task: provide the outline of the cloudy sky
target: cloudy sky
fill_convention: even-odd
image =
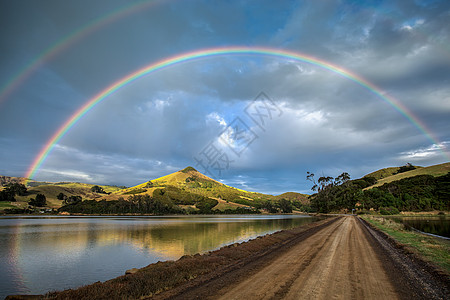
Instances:
[[[44,181],[74,181],[131,186],[178,170],[190,165],[202,172],[234,187],[275,194],[287,191],[309,192],[311,184],[305,178],[307,170],[320,175],[336,176],[345,171],[355,178],[380,168],[411,163],[424,166],[450,161],[450,2],[446,0],[364,1],[224,1],[40,0],[2,1],[0,7],[0,175],[24,176],[41,150],[55,133],[77,110],[105,88],[139,69],[158,61],[193,51],[222,47],[263,47],[296,52],[336,66],[363,78],[378,88],[381,94],[398,102],[419,122],[419,126],[374,93],[351,80],[317,65],[280,56],[231,54],[186,61],[143,76],[113,93],[85,114],[56,144],[33,178]]]

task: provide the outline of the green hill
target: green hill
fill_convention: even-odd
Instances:
[[[391,176],[397,173],[397,171],[401,168],[397,167],[387,167],[389,168],[384,168],[373,172],[366,175],[363,177],[373,177],[378,180]]]
[[[117,192],[117,194],[127,195],[130,194],[151,194],[157,189],[163,189],[169,187],[174,187],[184,191],[215,199],[223,200],[229,203],[230,202],[251,206],[250,201],[266,199],[271,200],[273,196],[257,193],[245,191],[228,186],[204,175],[191,167],[186,167],[188,168],[164,176]]]
[[[185,191],[226,202],[230,204],[234,203],[246,206],[254,206],[255,202],[268,201],[275,201],[283,198],[292,201],[299,201],[303,204],[308,202],[308,195],[293,192],[289,192],[276,196],[254,192],[251,192],[229,186],[219,182],[199,172],[192,167],[187,168],[171,174],[117,192],[120,194],[139,194],[152,193],[156,188],[175,187]]]
[[[299,193],[295,192],[288,192],[281,194],[273,197],[278,200],[282,199],[286,199],[292,201],[299,201],[300,203],[304,205],[308,205],[309,203],[309,195]]]
[[[381,186],[386,183],[388,183],[406,178],[413,177],[419,175],[431,175],[435,177],[444,175],[450,172],[450,162],[426,167],[417,167],[416,169],[402,173],[396,174],[394,173],[399,169],[398,167],[390,168],[383,169],[369,174],[363,177],[368,177],[373,176],[371,177],[381,176],[375,185],[369,187],[366,189],[370,189],[376,187]],[[386,175],[389,173],[393,174],[386,176],[382,176],[383,174]],[[394,171],[392,170],[397,169]]]

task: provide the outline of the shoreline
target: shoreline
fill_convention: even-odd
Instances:
[[[224,246],[219,249],[195,255],[185,255],[177,260],[158,262],[139,269],[131,269],[129,275],[124,275],[102,282],[98,282],[72,289],[62,291],[50,292],[44,295],[11,295],[6,299],[25,299],[19,297],[35,297],[30,299],[42,299],[46,297],[52,299],[74,299],[84,297],[99,299],[116,299],[125,297],[136,298],[157,294],[168,289],[172,289],[178,286],[198,277],[214,273],[218,271],[233,268],[237,265],[264,255],[283,248],[285,244],[300,234],[313,229],[312,234],[325,224],[338,218],[328,218],[322,220],[291,229],[283,230],[257,237],[251,240]],[[122,292],[117,291],[119,286]]]

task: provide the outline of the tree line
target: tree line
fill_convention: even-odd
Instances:
[[[312,190],[317,192],[310,197],[310,202],[311,210],[317,212],[326,213],[345,209],[350,210],[357,208],[364,210],[375,209],[387,214],[399,213],[397,211],[415,211],[450,210],[450,172],[445,175],[436,177],[429,175],[419,175],[384,184],[382,186],[364,190],[364,189],[373,185],[378,181],[372,177],[365,177],[355,180],[350,180],[350,175],[344,172],[336,178],[328,176],[321,176],[316,182],[314,173],[307,172],[307,179],[313,183]],[[405,166],[411,170],[411,166]]]

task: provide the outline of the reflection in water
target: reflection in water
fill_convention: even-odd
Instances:
[[[224,245],[243,241],[282,229],[290,228],[312,222],[314,218],[299,216],[274,216],[233,216],[157,217],[40,217],[0,218],[0,298],[9,294],[28,293],[44,293],[49,290],[71,288],[97,281],[103,281],[124,274],[124,270],[136,267],[142,267],[160,260],[174,260],[186,254],[194,254],[219,248]]]
[[[443,216],[439,216],[435,217],[394,217],[393,219],[396,221],[407,225],[423,232],[437,235],[450,238],[450,218]]]

